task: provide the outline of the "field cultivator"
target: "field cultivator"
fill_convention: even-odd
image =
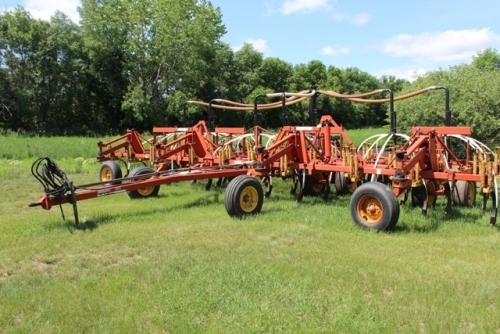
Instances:
[[[328,199],[332,182],[339,194],[351,193],[350,210],[354,222],[362,227],[387,231],[395,227],[399,219],[400,206],[410,195],[412,204],[419,206],[424,214],[436,201],[437,196],[446,196],[446,213],[451,210],[452,203],[460,205],[473,205],[478,190],[483,197],[482,208],[486,209],[487,198],[492,197],[491,226],[496,224],[498,191],[496,175],[499,171],[499,152],[494,152],[481,143],[471,138],[471,127],[451,127],[451,113],[449,109],[449,93],[447,87],[435,86],[395,98],[388,88],[351,96],[329,91],[267,94],[270,98],[281,97],[281,102],[258,105],[256,97],[254,106],[222,100],[213,100],[208,103],[195,101],[189,102],[209,106],[209,126],[202,121],[189,128],[155,128],[152,140],[145,140],[140,135],[125,137],[102,146],[101,155],[105,165],[116,159],[142,159],[154,165],[155,169],[145,166],[135,168],[125,177],[111,177],[92,184],[74,186],[49,158],[36,160],[31,172],[44,185],[45,195],[29,206],[41,206],[48,211],[52,206],[67,203],[73,204],[76,222],[78,220],[77,201],[124,192],[132,198],[157,196],[160,185],[176,182],[209,179],[231,179],[225,191],[224,203],[228,215],[236,217],[259,213],[262,209],[264,198],[271,195],[273,176],[293,179],[291,191],[300,202],[304,195],[320,195]],[[324,115],[316,122],[316,99],[319,94],[365,103],[390,103],[391,133],[373,137],[374,142],[365,141],[358,150],[341,125],[330,115]],[[445,121],[443,126],[425,127],[413,127],[410,134],[398,134],[396,130],[396,115],[393,102],[437,89],[445,89]],[[286,105],[309,99],[311,126],[290,126],[284,124],[277,134],[263,142],[258,121],[258,111],[282,107],[282,120],[286,121]],[[235,110],[247,110],[252,107],[254,111],[255,126],[250,133],[242,129],[215,127],[215,117],[212,108]],[[457,155],[448,143],[456,138],[464,144],[464,151]],[[390,93],[390,98],[374,100],[366,98],[379,93]],[[128,142],[129,138],[136,141],[137,150]],[[144,142],[150,149],[144,148]]]
[[[255,153],[253,149],[257,143],[269,145],[274,140],[274,134],[264,129],[258,125],[258,111],[282,108],[282,116],[285,117],[286,106],[298,103],[310,97],[312,93],[303,92],[299,93],[286,93],[259,95],[255,100],[254,104],[244,104],[221,99],[215,99],[207,103],[199,101],[186,101],[190,104],[202,105],[208,107],[208,124],[204,121],[200,121],[192,127],[153,127],[152,138],[147,138],[134,129],[127,130],[126,134],[105,142],[98,142],[98,151],[97,160],[102,163],[99,172],[100,181],[108,181],[121,178],[123,174],[118,162],[123,164],[126,171],[125,176],[129,176],[131,164],[140,163],[160,171],[170,168],[213,166],[237,163],[254,159]],[[222,127],[216,126],[216,115],[213,109],[223,109],[237,111],[254,110],[254,128],[246,129],[242,127]],[[257,105],[257,99],[263,97],[271,98],[281,96],[283,101]]]

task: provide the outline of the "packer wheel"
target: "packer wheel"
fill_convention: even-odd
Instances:
[[[305,195],[318,196],[322,195],[325,191],[326,183],[327,179],[327,175],[323,173],[315,173],[311,175],[308,175],[305,177],[304,192]]]
[[[472,206],[475,204],[477,192],[476,183],[471,181],[466,181],[460,180],[456,182],[452,194],[453,201],[455,205],[462,206]]]
[[[352,182],[349,178],[345,176],[343,172],[336,172],[335,175],[335,186],[337,193],[337,194],[341,195],[352,194],[358,188],[358,184],[354,182]]]

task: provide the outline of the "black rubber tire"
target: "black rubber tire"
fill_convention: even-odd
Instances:
[[[454,185],[452,193],[452,197],[454,204],[465,207],[474,206],[476,199],[477,191],[475,182],[459,180]]]
[[[379,183],[384,186],[384,190],[390,193],[391,194],[387,196],[391,199],[393,206],[393,214],[392,219],[389,225],[386,229],[386,231],[388,231],[393,230],[396,226],[399,220],[400,214],[400,204],[398,199],[394,194],[390,186],[386,184],[382,183]]]
[[[146,198],[151,197],[156,197],[158,194],[160,189],[159,185],[151,187],[137,189],[135,190],[127,191],[128,196],[132,199]],[[154,170],[148,167],[141,166],[136,168],[131,171],[129,177],[133,177],[138,176],[154,173]],[[136,179],[140,180],[141,178]],[[142,179],[148,179],[147,178]]]
[[[335,175],[334,180],[336,191],[338,195],[343,195],[348,194],[350,193],[348,185],[348,178],[345,177],[343,172],[336,172]]]
[[[116,161],[110,160],[108,161],[104,161],[101,165],[99,171],[99,176],[100,182],[113,181],[111,180],[121,179],[122,177],[122,173],[121,169],[119,165]],[[118,184],[122,183],[119,181],[115,181],[117,182],[110,182],[110,184]]]
[[[262,179],[262,184],[266,191],[264,192],[264,196],[267,198],[269,198],[272,192],[273,187],[272,182],[272,176],[267,176]]]
[[[227,213],[232,217],[241,217],[256,214],[262,210],[264,195],[262,184],[256,179],[247,175],[241,175],[234,178],[229,184],[225,192],[224,202]],[[243,204],[249,204],[246,206]]]
[[[357,189],[358,185],[353,183],[352,182],[349,178],[345,177],[344,173],[342,172],[336,172],[335,175],[335,187],[338,195],[343,195],[352,194]]]
[[[326,174],[322,173],[316,173],[312,175],[307,175],[305,178],[304,191],[304,195],[309,196],[319,196],[323,195],[325,191],[326,183],[324,182],[327,178],[328,176]]]
[[[386,230],[391,230],[396,226],[399,218],[400,208],[396,198],[390,189],[384,184],[377,182],[369,182],[363,184],[357,188],[354,192],[350,202],[350,207],[351,215],[356,225],[367,229]],[[369,205],[372,206],[376,209],[372,217],[368,217],[365,206]]]
[[[417,207],[422,207],[424,203],[424,202],[427,198],[427,191],[425,185],[421,185],[416,187],[412,187],[411,190],[411,196],[412,206]]]

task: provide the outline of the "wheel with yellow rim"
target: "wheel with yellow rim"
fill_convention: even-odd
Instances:
[[[307,175],[305,178],[304,191],[304,195],[317,196],[318,196],[322,195],[325,191],[327,178],[327,174],[323,173],[315,173],[311,175]]]
[[[336,172],[335,175],[334,181],[337,194],[341,195],[352,194],[358,187],[358,183],[354,182],[351,181],[350,178],[345,176],[345,173],[341,172]]]
[[[128,196],[132,199],[142,198],[155,197],[158,195],[160,187],[159,185],[155,186],[151,186],[142,188],[134,189],[136,190],[127,191]],[[148,167],[141,166],[136,168],[131,171],[129,177],[138,177],[138,178],[132,180],[132,182],[149,179],[155,171]],[[140,178],[139,176],[144,176]]]
[[[472,206],[475,204],[477,192],[476,183],[472,181],[459,180],[454,184],[452,195],[453,201],[456,205],[461,206]]]
[[[114,180],[122,178],[122,172],[118,163],[115,161],[109,160],[111,161],[104,161],[101,165],[99,171],[99,178],[101,182],[105,182]],[[120,184],[119,180],[118,182],[109,182],[112,184]]]
[[[232,217],[240,217],[260,213],[263,203],[264,194],[262,184],[254,178],[246,175],[241,175],[236,177],[231,181],[226,189],[224,200],[225,207],[228,214]]]
[[[351,215],[356,225],[367,229],[386,230],[390,230],[394,228],[399,220],[400,208],[396,198],[390,189],[384,184],[377,182],[369,182],[361,185],[355,190],[351,199],[350,206]]]

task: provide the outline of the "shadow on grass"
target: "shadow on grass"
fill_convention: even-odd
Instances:
[[[409,233],[413,232],[418,233],[428,233],[433,232],[439,229],[441,225],[451,222],[456,222],[462,224],[475,224],[483,219],[485,215],[489,215],[489,210],[482,211],[479,207],[472,207],[468,208],[452,206],[451,212],[445,214],[445,205],[438,205],[429,209],[426,215],[423,215],[420,208],[406,204],[406,205],[401,206],[401,211],[406,217],[400,217],[398,224],[393,230],[392,232]],[[409,218],[406,216],[412,216]]]
[[[473,224],[483,219],[485,215],[489,215],[489,210],[482,212],[478,207],[470,208],[463,208],[453,207],[449,214],[444,213],[445,204],[441,203],[429,209],[426,216],[422,215],[420,209],[407,204],[401,206],[401,215],[398,223],[394,229],[388,233],[395,234],[412,233],[433,233],[444,223],[456,221],[462,224]],[[146,209],[131,212],[119,213],[99,213],[91,218],[84,217],[80,219],[80,224],[75,225],[74,221],[66,222],[66,228],[71,232],[76,230],[87,231],[93,231],[101,225],[107,224],[124,219],[154,214],[165,214],[170,212],[220,204],[223,211],[223,199],[225,190],[224,186],[219,187],[215,186],[215,182],[209,191],[205,191],[205,183],[197,182],[190,186],[204,195],[193,200],[168,207],[164,205],[155,205]],[[330,207],[333,215],[338,210],[344,210],[348,214],[351,196],[347,195],[337,195],[334,190],[326,200],[319,196],[305,196],[298,206],[308,208],[317,206]],[[280,207],[275,205],[268,205],[264,203],[292,202],[296,201],[296,195],[290,194],[289,188],[283,187],[272,193],[270,197],[264,199],[263,215],[284,210]],[[157,198],[175,198],[184,196],[185,192],[182,188],[171,187],[167,193],[161,191]],[[140,201],[145,199],[137,199]]]
[[[171,207],[160,206],[150,207],[146,209],[123,213],[100,213],[91,218],[85,217],[79,219],[79,225],[74,220],[66,221],[65,227],[72,233],[77,230],[84,231],[92,231],[98,228],[99,226],[111,223],[126,217],[127,219],[135,217],[142,217],[146,215],[161,214],[165,214],[169,212],[207,206],[217,203],[221,203],[220,192],[206,192],[210,196],[205,196],[186,203],[182,203]],[[167,197],[172,195],[158,195],[158,198]],[[135,199],[138,201],[148,200],[146,199]]]

